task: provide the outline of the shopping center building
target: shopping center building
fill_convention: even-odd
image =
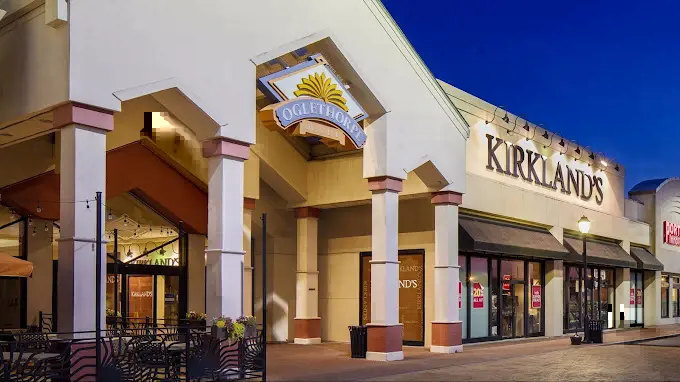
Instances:
[[[0,278],[1,325],[13,328],[39,324],[40,312],[53,314],[60,332],[91,330],[95,327],[96,192],[104,192],[103,215],[106,277],[102,277],[107,308],[126,317],[174,323],[189,311],[205,312],[210,317],[252,314],[260,317],[266,300],[269,341],[312,345],[325,341],[349,341],[348,325],[368,324],[368,357],[377,360],[401,360],[404,343],[450,354],[462,350],[464,343],[536,336],[556,336],[582,329],[584,311],[613,329],[678,323],[680,261],[676,260],[679,218],[678,180],[644,182],[625,195],[625,165],[525,119],[435,79],[379,1],[299,2],[216,3],[205,8],[155,1],[106,3],[16,0],[5,3],[7,13],[0,21],[1,56],[0,141],[1,251],[33,262],[32,279]],[[577,222],[585,215],[592,224],[587,237],[588,287],[581,281],[583,239]]]

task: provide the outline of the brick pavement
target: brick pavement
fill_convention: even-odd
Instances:
[[[644,375],[636,373],[647,369],[636,366],[636,361],[646,360],[655,379],[669,380],[671,375],[677,375],[676,380],[680,380],[680,373],[669,371],[661,372],[657,363],[669,361],[675,357],[674,366],[680,356],[680,348],[670,348],[622,345],[606,346],[599,345],[569,346],[569,337],[558,337],[484,343],[465,346],[464,352],[452,355],[433,354],[422,348],[414,347],[404,347],[405,360],[394,362],[378,362],[349,358],[349,344],[335,343],[326,343],[319,345],[295,345],[291,344],[273,345],[268,346],[268,379],[275,381],[295,380],[300,381],[340,381],[373,379],[380,380],[485,380],[506,379],[525,380],[548,379],[573,379],[570,375],[579,375],[584,379],[607,379],[608,374],[597,365],[605,365],[619,371],[629,371],[639,379]],[[680,334],[680,325],[669,325],[658,328],[635,329],[605,333],[605,345],[648,338]],[[584,373],[595,369],[595,373]]]

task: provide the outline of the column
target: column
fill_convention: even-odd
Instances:
[[[293,341],[297,344],[316,344],[321,343],[321,333],[320,318],[318,314],[318,270],[317,266],[318,254],[317,246],[318,236],[318,218],[321,210],[311,207],[295,208],[295,214],[297,221],[297,259],[295,337]]]
[[[32,219],[31,226],[28,227],[27,248],[27,260],[33,264],[33,273],[32,277],[27,279],[27,321],[28,325],[40,325],[39,318],[39,312],[52,314],[52,306],[53,256],[52,240],[53,232],[53,222],[51,221],[36,219]]]
[[[402,347],[403,329],[399,321],[399,272],[398,249],[398,195],[402,188],[402,180],[389,177],[369,178],[369,189],[372,193],[372,247],[371,272],[371,321],[368,325],[367,352],[367,359],[384,361],[403,360],[403,355]]]
[[[643,294],[644,318],[644,326],[649,327],[656,326],[661,324],[661,303],[660,299],[661,293],[661,271],[644,271],[644,290]],[[672,303],[669,307],[669,316],[673,318]]]
[[[545,325],[545,335],[548,337],[559,336],[563,335],[564,325],[564,266],[562,260],[547,260],[545,263],[546,270],[545,279],[545,316],[546,320]]]
[[[243,274],[244,268],[243,225],[244,161],[249,157],[249,144],[220,138],[203,142],[203,154],[208,160],[209,181],[208,190],[208,247],[206,251],[207,278],[206,283],[206,312],[209,322],[212,318],[224,315],[235,319],[243,314]]]
[[[205,306],[206,296],[205,292],[206,286],[206,282],[205,278],[206,270],[205,252],[206,248],[206,239],[204,235],[188,234],[188,302],[187,309],[190,311],[205,313]]]
[[[254,265],[252,262],[252,257],[253,257],[251,245],[252,237],[252,218],[256,205],[256,200],[251,198],[244,198],[243,208],[243,245],[245,254],[244,261],[244,314],[250,316],[254,315],[253,300],[253,276]]]
[[[613,310],[616,328],[629,328],[630,326],[632,315],[632,308],[630,303],[631,295],[630,268],[615,268],[615,283],[616,281],[615,298],[616,304]],[[624,320],[619,319],[622,311],[624,315]]]
[[[113,129],[113,115],[109,112],[78,104],[67,104],[53,111],[54,128],[60,129],[60,162],[58,167],[60,175],[60,235],[58,243],[58,332],[94,331],[95,327],[96,297],[96,261],[95,257],[96,227],[96,204],[94,200],[96,192],[103,192],[102,200],[105,201],[106,176],[106,132]],[[101,254],[102,267],[99,271],[101,275],[101,327],[105,328],[106,250],[105,243],[102,243]],[[93,333],[86,333],[79,336],[91,337]],[[100,223],[104,227],[104,212]]]
[[[431,201],[435,208],[435,247],[434,270],[434,321],[432,321],[432,343],[429,351],[439,353],[454,353],[463,351],[462,340],[462,321],[460,321],[458,304],[459,298],[459,292],[458,288],[459,280],[458,247],[458,207],[462,202],[462,194],[448,191],[433,193]]]

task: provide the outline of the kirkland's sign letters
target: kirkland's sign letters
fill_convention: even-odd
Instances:
[[[590,175],[581,170],[571,168],[558,162],[553,174],[548,174],[547,160],[542,155],[492,136],[487,133],[488,145],[488,160],[487,169],[525,180],[534,183],[538,186],[555,190],[559,190],[564,194],[569,195],[573,194],[588,202],[594,195],[596,203],[600,205],[603,201],[603,178],[594,175]]]

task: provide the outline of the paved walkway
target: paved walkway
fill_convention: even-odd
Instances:
[[[636,329],[606,333],[604,337],[605,345],[570,346],[568,337],[549,339],[544,338],[466,345],[463,353],[450,355],[434,354],[422,348],[404,347],[405,360],[396,362],[378,362],[349,358],[349,344],[327,343],[320,345],[295,345],[291,344],[273,345],[268,346],[268,379],[275,381],[321,381],[378,380],[402,381],[423,380],[593,380],[680,380],[680,348],[612,344],[656,337],[680,334],[680,325],[670,325],[659,328]]]

